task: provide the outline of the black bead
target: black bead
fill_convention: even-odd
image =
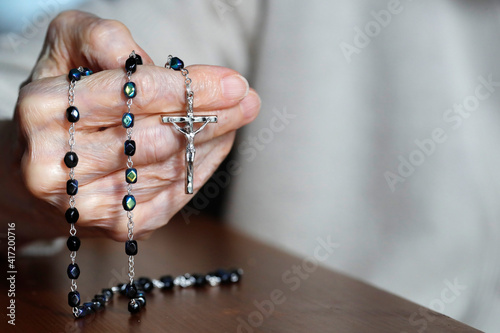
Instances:
[[[75,307],[79,305],[81,300],[80,295],[78,291],[72,291],[68,293],[68,305],[71,307]]]
[[[72,123],[75,123],[79,121],[80,117],[79,111],[75,106],[71,106],[67,108],[66,113],[67,120]]]
[[[140,302],[139,303],[141,307],[145,307],[146,303],[146,298],[144,297],[139,297],[135,298],[136,302]]]
[[[142,277],[137,280],[137,284],[139,285],[140,289],[146,292],[150,292],[152,291],[154,287],[153,283],[151,279],[144,277]]]
[[[110,301],[113,297],[113,293],[112,289],[108,288],[104,289],[101,290],[102,294],[105,298],[106,303],[107,302]]]
[[[67,222],[70,223],[75,223],[78,221],[79,217],[79,213],[77,209],[75,208],[68,208],[65,213],[65,217]]]
[[[79,238],[76,236],[70,236],[67,241],[67,246],[70,251],[78,251],[80,247],[81,243]]]
[[[93,311],[96,312],[104,309],[105,307],[105,303],[101,303],[101,302],[95,299],[92,299],[91,303],[93,303],[90,305]]]
[[[70,81],[74,80],[76,81],[80,80],[81,76],[81,72],[77,69],[71,69],[68,75],[68,77]]]
[[[125,70],[128,72],[135,73],[135,72],[137,68],[138,62],[137,64],[137,59],[133,57],[129,57],[126,61],[125,66]]]
[[[96,294],[95,296],[94,294],[94,299],[91,301],[95,302],[99,302],[103,304],[104,306],[107,301],[106,297],[104,295],[100,294]]]
[[[135,57],[137,65],[141,65],[143,64],[142,57],[138,54],[136,54],[136,57]]]
[[[68,195],[76,195],[78,191],[78,181],[75,179],[70,179],[69,181],[68,179],[66,186],[66,190]]]
[[[71,264],[69,265],[67,270],[67,274],[70,279],[78,279],[79,275],[80,275],[80,271],[78,265],[78,264],[74,263],[76,264]]]
[[[205,285],[207,281],[206,280],[205,275],[197,274],[192,274],[192,275],[195,279],[195,283],[194,284],[196,287],[200,287]]]
[[[138,313],[140,311],[141,307],[141,306],[138,302],[134,300],[130,300],[130,302],[128,304],[128,311],[132,314]]]
[[[94,73],[93,72],[93,71],[86,67],[83,67],[83,69],[81,73],[84,76],[88,76]]]
[[[130,298],[132,298],[136,297],[137,293],[138,290],[136,285],[134,284],[127,284],[126,289],[126,296]]]
[[[231,269],[230,272],[230,281],[234,283],[237,282],[239,282],[243,273],[243,270],[241,269]]]
[[[68,152],[65,154],[64,161],[65,165],[69,168],[73,168],[77,166],[78,162],[78,157],[76,153],[74,152]]]
[[[221,279],[221,283],[229,283],[230,281],[231,274],[227,271],[223,269],[217,269],[213,274]]]
[[[125,244],[125,250],[127,255],[131,256],[135,256],[138,252],[138,246],[137,241],[133,240],[127,240]]]
[[[80,318],[85,317],[88,313],[87,307],[82,305],[83,306],[78,306],[77,312],[75,316],[76,318]]]
[[[174,70],[180,70],[184,68],[184,64],[182,60],[181,59],[177,57],[172,57],[170,61],[170,68]]]
[[[133,156],[135,153],[136,149],[136,145],[134,140],[126,140],[124,144],[124,151],[125,155],[129,156]]]
[[[126,294],[126,290],[127,284],[121,283],[116,286],[119,288],[119,292],[120,294],[125,296]]]
[[[95,312],[96,312],[96,310],[95,306],[93,302],[87,302],[83,303],[83,306],[86,307],[87,311],[87,315],[88,314]]]
[[[168,275],[169,276],[163,276],[160,278],[160,282],[161,282],[165,285],[161,288],[164,290],[169,290],[173,288],[174,286],[174,282],[173,284],[174,278],[173,280],[172,276]]]

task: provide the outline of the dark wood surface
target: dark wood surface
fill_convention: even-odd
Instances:
[[[188,224],[176,218],[146,241],[140,241],[136,267],[137,276],[157,277],[167,274],[177,275],[189,272],[207,272],[219,267],[239,266],[246,271],[240,284],[199,289],[186,289],[164,292],[156,289],[147,298],[147,307],[138,315],[131,316],[127,310],[127,299],[117,296],[104,311],[78,320],[73,319],[66,300],[70,282],[65,274],[69,262],[67,248],[53,257],[29,258],[17,257],[16,298],[16,326],[7,325],[8,317],[2,316],[0,332],[49,332],[53,333],[108,332],[176,332],[236,332],[384,332],[409,333],[416,332],[426,324],[425,332],[480,332],[450,318],[422,308],[415,304],[341,274],[320,267],[308,266],[310,273],[293,274],[293,266],[301,266],[304,259],[289,255],[244,236],[223,225],[201,217]],[[101,239],[83,240],[77,261],[82,272],[77,284],[85,302],[102,288],[126,281],[127,267],[123,244]],[[0,299],[3,314],[8,304],[6,279],[3,279]],[[420,320],[418,325],[412,326],[409,319],[413,312],[418,314],[414,319]],[[264,310],[259,310],[255,303],[264,305]],[[3,241],[1,250],[6,251]]]

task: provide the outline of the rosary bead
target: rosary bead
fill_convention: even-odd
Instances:
[[[126,82],[124,86],[124,93],[127,98],[133,98],[137,95],[137,91],[136,86],[134,82]]]
[[[143,63],[142,58],[139,54],[135,54],[135,57],[137,65],[142,65]]]
[[[81,76],[81,72],[77,69],[71,69],[68,75],[69,80],[72,81],[76,81],[80,80]]]
[[[128,72],[135,73],[136,69],[138,64],[139,66],[138,59],[133,57],[130,57],[126,60],[125,65],[125,70]],[[141,61],[142,63],[142,58]],[[137,58],[137,55],[136,56]]]
[[[75,179],[70,179],[69,181],[68,179],[66,186],[66,190],[68,195],[76,195],[78,191],[78,181]]]
[[[231,274],[227,271],[223,269],[217,269],[213,274],[221,279],[221,283],[225,284],[230,282]]]
[[[243,275],[243,270],[241,269],[231,269],[230,272],[230,281],[234,283],[239,281],[241,278],[242,273]]]
[[[139,303],[141,307],[145,307],[146,303],[146,299],[143,295],[143,297],[139,297],[135,298],[136,302],[138,302]]]
[[[68,293],[68,303],[70,307],[75,307],[79,305],[81,300],[80,295],[78,291],[72,291]]]
[[[70,236],[67,241],[67,246],[70,251],[78,251],[81,243],[79,238],[76,236]]]
[[[75,106],[71,106],[67,108],[66,113],[67,120],[72,123],[75,123],[79,121],[80,117],[79,111]]]
[[[137,241],[133,240],[127,240],[125,244],[125,251],[127,255],[131,256],[135,256],[138,252],[138,246]]]
[[[136,300],[132,299],[128,304],[128,311],[132,314],[138,313],[140,311],[141,307],[141,305]]]
[[[144,277],[142,277],[138,279],[137,284],[139,285],[140,289],[144,291],[145,292],[150,292],[152,291],[154,287],[153,283],[151,279]]]
[[[78,162],[78,157],[76,153],[74,152],[68,152],[65,154],[64,161],[65,165],[69,168],[73,168],[77,166]]]
[[[102,304],[102,306],[103,304],[104,306],[107,301],[107,300],[106,296],[105,296],[101,294],[98,294],[94,295],[94,297],[92,301],[94,302],[98,302]]]
[[[106,302],[109,302],[113,297],[113,293],[112,289],[108,288],[102,289],[102,294],[104,297]]]
[[[92,299],[91,305],[90,305],[93,311],[96,312],[104,309],[105,307],[105,303],[103,303],[95,299]]]
[[[121,283],[116,286],[119,288],[119,292],[120,294],[125,296],[126,294],[126,290],[127,284]]]
[[[134,284],[130,284],[129,282],[126,287],[126,296],[132,299],[136,297],[138,290],[136,285]]]
[[[164,290],[169,290],[173,288],[174,286],[174,282],[173,284],[174,279],[169,275],[165,276],[162,276],[159,280],[165,285],[161,288]]]
[[[70,223],[75,223],[78,221],[79,217],[79,213],[77,209],[75,208],[68,208],[65,213],[65,217],[67,222]]]
[[[79,275],[80,275],[80,271],[78,265],[78,264],[74,263],[76,264],[71,264],[69,265],[67,270],[67,274],[70,279],[78,279]]]
[[[85,317],[88,313],[87,307],[83,305],[82,306],[78,306],[77,311],[77,313],[75,315],[76,318],[80,318]]]
[[[184,68],[184,64],[182,60],[176,57],[172,57],[170,61],[170,68],[174,70],[180,70]]]
[[[96,310],[95,306],[93,302],[85,302],[84,304],[83,302],[83,306],[87,309],[87,314],[92,314],[90,313],[96,312]]]
[[[200,287],[205,285],[207,281],[206,280],[205,275],[197,274],[192,274],[192,275],[195,279],[195,283],[194,284],[196,287]]]
[[[126,182],[132,184],[137,182],[137,176],[138,178],[137,171],[135,168],[128,168],[127,170],[126,168],[125,176]]]
[[[133,156],[135,153],[136,149],[136,145],[134,140],[126,140],[124,144],[124,151],[125,155],[129,156]]]
[[[89,76],[93,74],[93,71],[86,67],[83,67],[83,71],[80,73],[85,76]]]
[[[134,116],[132,113],[126,112],[128,113],[124,113],[122,117],[122,124],[124,128],[129,128],[134,126]]]
[[[132,211],[135,208],[136,204],[136,200],[134,196],[132,195],[125,195],[123,199],[122,203],[124,210],[128,211]]]

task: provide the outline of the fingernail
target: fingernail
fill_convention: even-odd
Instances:
[[[248,82],[245,78],[240,75],[234,75],[228,76],[223,78],[221,83],[222,87],[222,93],[225,98],[230,99],[242,99],[248,94],[249,90],[249,86]]]
[[[255,118],[260,108],[261,102],[260,97],[255,93],[251,93],[243,99],[240,103],[240,105],[243,115],[246,119],[251,119]]]

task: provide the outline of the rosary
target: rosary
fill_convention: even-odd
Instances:
[[[67,270],[68,277],[71,281],[71,290],[68,294],[68,304],[71,308],[75,318],[81,318],[89,314],[104,309],[116,293],[129,297],[128,311],[133,314],[138,312],[146,306],[146,294],[152,291],[154,287],[164,290],[170,290],[177,286],[182,288],[191,287],[216,286],[223,284],[235,283],[240,280],[243,273],[242,269],[218,270],[205,274],[184,274],[174,278],[169,275],[163,276],[158,279],[151,279],[144,277],[135,280],[134,258],[138,251],[138,245],[134,237],[134,230],[133,211],[137,204],[136,200],[132,192],[133,186],[138,180],[138,172],[133,166],[132,158],[136,151],[136,143],[132,138],[134,122],[134,115],[132,111],[133,100],[137,95],[137,86],[132,80],[132,75],[143,62],[139,55],[132,51],[125,63],[125,69],[127,80],[123,88],[123,92],[127,99],[127,109],[121,118],[122,125],[126,131],[126,138],[123,148],[124,153],[127,157],[125,173],[126,191],[122,201],[122,205],[127,217],[128,239],[125,243],[125,252],[128,257],[128,273],[129,281],[110,288],[102,289],[101,293],[95,295],[90,302],[86,302],[81,305],[81,296],[77,289],[77,280],[80,274],[80,269],[76,261],[76,256],[81,244],[80,240],[76,235],[77,231],[75,226],[79,218],[79,213],[76,207],[76,195],[78,191],[78,181],[75,177],[75,169],[79,160],[75,150],[76,123],[80,120],[80,112],[75,105],[75,90],[77,81],[93,73],[90,69],[82,67],[70,70],[68,77],[70,82],[68,92],[68,102],[69,106],[66,111],[66,118],[70,122],[69,133],[69,150],[64,157],[64,163],[69,169],[69,179],[66,184],[66,191],[69,197],[69,207],[65,213],[66,220],[70,225],[70,235],[67,241],[67,246],[70,252],[70,263]],[[207,124],[217,122],[217,116],[194,116],[193,107],[194,93],[191,87],[192,80],[188,77],[189,73],[181,59],[169,55],[165,68],[180,71],[183,76],[186,89],[186,116],[179,116],[173,117],[162,115],[160,119],[162,123],[169,123],[174,125],[175,129],[184,135],[187,141],[185,154],[186,170],[186,194],[193,194],[195,146],[194,141],[195,135],[204,129]],[[202,124],[198,129],[193,129],[196,123]],[[184,124],[183,128],[178,124]]]

